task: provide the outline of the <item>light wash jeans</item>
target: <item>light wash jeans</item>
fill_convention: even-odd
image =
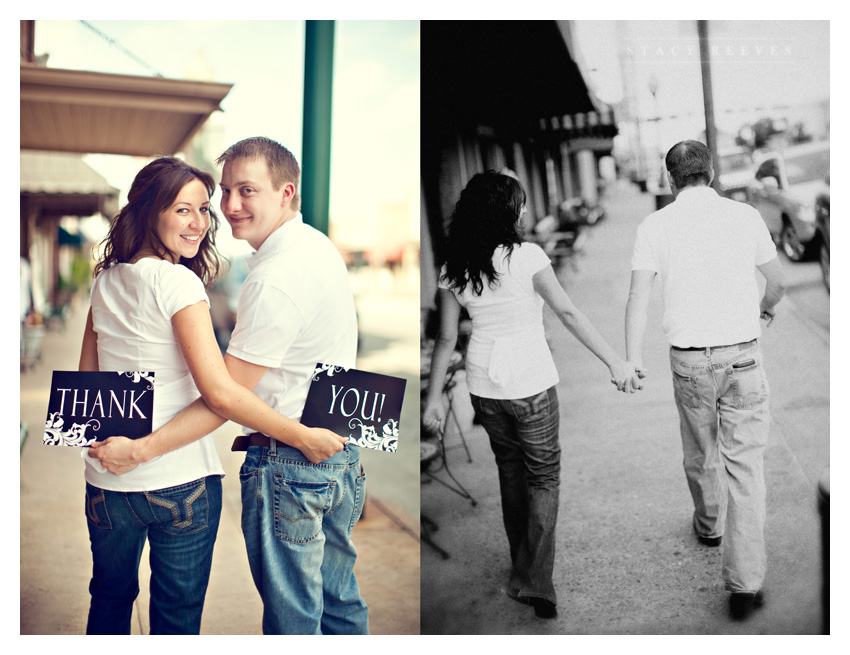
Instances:
[[[734,592],[754,592],[760,590],[765,576],[766,562],[764,531],[766,509],[763,461],[769,432],[768,384],[762,364],[762,355],[757,340],[746,344],[690,351],[671,348],[670,355],[676,403],[679,412],[685,471],[695,508],[693,522],[698,534],[707,537],[723,536],[723,577],[727,590]]]
[[[131,634],[132,606],[139,592],[138,571],[145,540],[150,542],[150,634],[199,634],[202,614],[222,505],[222,486],[220,476],[209,476],[183,485],[147,492],[119,492],[104,490],[86,483],[86,514],[93,558],[93,570],[90,586],[91,599],[86,634]]]
[[[557,603],[553,580],[555,549],[555,533],[559,504],[560,463],[559,410],[556,388],[552,388],[530,397],[513,400],[505,400],[482,398],[471,394],[472,405],[488,435],[498,468],[503,519],[511,553],[512,569],[508,590],[510,595],[517,598],[538,597]]]
[[[361,470],[359,447],[349,445],[320,464],[312,464],[299,450],[271,440],[270,447],[250,446],[240,473],[242,492],[242,528],[252,575],[264,605],[262,626],[264,634],[368,634],[368,613],[354,574],[356,551],[351,539],[353,529],[362,512],[365,499],[365,476]]]

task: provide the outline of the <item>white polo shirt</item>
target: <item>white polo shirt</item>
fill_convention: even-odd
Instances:
[[[691,187],[681,191],[674,202],[648,216],[638,228],[631,269],[655,271],[660,279],[663,304],[662,328],[670,344],[681,348],[729,345],[760,337],[759,308],[760,299],[755,267],[766,263],[776,257],[776,248],[758,211],[749,205],[721,197],[711,187]]]
[[[253,391],[272,408],[294,420],[300,420],[310,382],[317,362],[353,368],[356,362],[357,340],[357,318],[346,267],[334,245],[323,233],[304,223],[299,213],[270,235],[248,261],[249,273],[242,287],[238,302],[237,321],[227,352],[244,361],[269,368]],[[254,431],[243,426],[245,435]]]

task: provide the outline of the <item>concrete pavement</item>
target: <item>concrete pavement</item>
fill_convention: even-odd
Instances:
[[[772,393],[772,428],[766,457],[768,570],[765,588],[768,603],[744,624],[729,621],[721,573],[721,551],[698,545],[691,528],[692,504],[681,465],[682,455],[666,345],[660,326],[660,301],[656,284],[647,333],[644,362],[650,372],[645,390],[633,395],[620,394],[610,385],[607,369],[561,326],[547,309],[545,319],[548,339],[560,374],[562,469],[555,584],[559,599],[559,617],[553,621],[537,619],[530,608],[514,602],[504,594],[511,561],[501,519],[497,473],[485,432],[472,422],[472,411],[463,388],[457,395],[457,406],[473,461],[468,463],[457,433],[447,433],[450,470],[477,500],[477,507],[436,483],[422,484],[421,511],[439,525],[432,539],[449,552],[449,560],[422,544],[422,634],[644,634],[818,634],[821,629],[821,542],[816,490],[819,477],[829,462],[829,333],[813,325],[791,302],[783,301],[773,326],[764,331],[762,342]],[[607,218],[592,229],[583,255],[559,274],[573,301],[617,350],[623,352],[624,310],[628,293],[630,256],[637,224],[654,209],[653,199],[627,186],[617,186],[606,195]]]
[[[419,410],[418,341],[418,275],[415,285],[377,273],[369,288],[373,290],[358,297],[362,345],[357,367],[408,378],[401,426],[399,453],[363,453],[367,477],[367,501],[363,517],[354,530],[354,540],[359,554],[355,571],[369,608],[372,634],[419,634],[418,414]],[[20,455],[20,634],[55,635],[84,633],[89,601],[88,586],[91,570],[91,557],[83,508],[84,494],[83,466],[78,449],[42,446],[41,440],[52,371],[76,369],[88,301],[79,301],[65,329],[46,333],[39,365],[20,375],[20,421],[28,426],[30,433]],[[261,634],[262,605],[250,575],[240,527],[241,502],[238,472],[245,454],[229,452],[233,437],[239,430],[230,422],[214,433],[225,472],[223,509],[202,625],[202,634],[231,635]],[[149,570],[145,553],[140,574],[141,592],[134,609],[133,634],[148,634],[148,588]],[[388,321],[393,313],[407,318]]]

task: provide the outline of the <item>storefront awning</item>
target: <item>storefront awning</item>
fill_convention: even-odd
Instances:
[[[149,156],[173,154],[184,149],[192,137],[214,111],[220,109],[220,103],[233,86],[229,84],[110,74],[49,68],[22,63],[20,67],[20,149]]]
[[[429,54],[422,58],[421,77],[440,82],[433,85],[440,93],[422,94],[422,114],[428,122],[435,120],[452,125],[468,121],[499,128],[522,129],[531,124],[537,125],[539,119],[592,111],[596,109],[585,82],[569,50],[565,38],[556,21],[426,21],[422,23],[423,40],[429,43]]]
[[[105,179],[85,163],[80,154],[57,152],[20,151],[20,193],[31,202],[38,202],[40,216],[88,216],[101,213],[108,217],[117,212],[119,190],[109,185]]]

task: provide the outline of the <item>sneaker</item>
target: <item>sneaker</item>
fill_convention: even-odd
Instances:
[[[757,592],[733,592],[729,598],[730,611],[732,618],[736,620],[745,620],[752,614],[754,610],[763,606],[764,602],[764,593],[760,590]]]

